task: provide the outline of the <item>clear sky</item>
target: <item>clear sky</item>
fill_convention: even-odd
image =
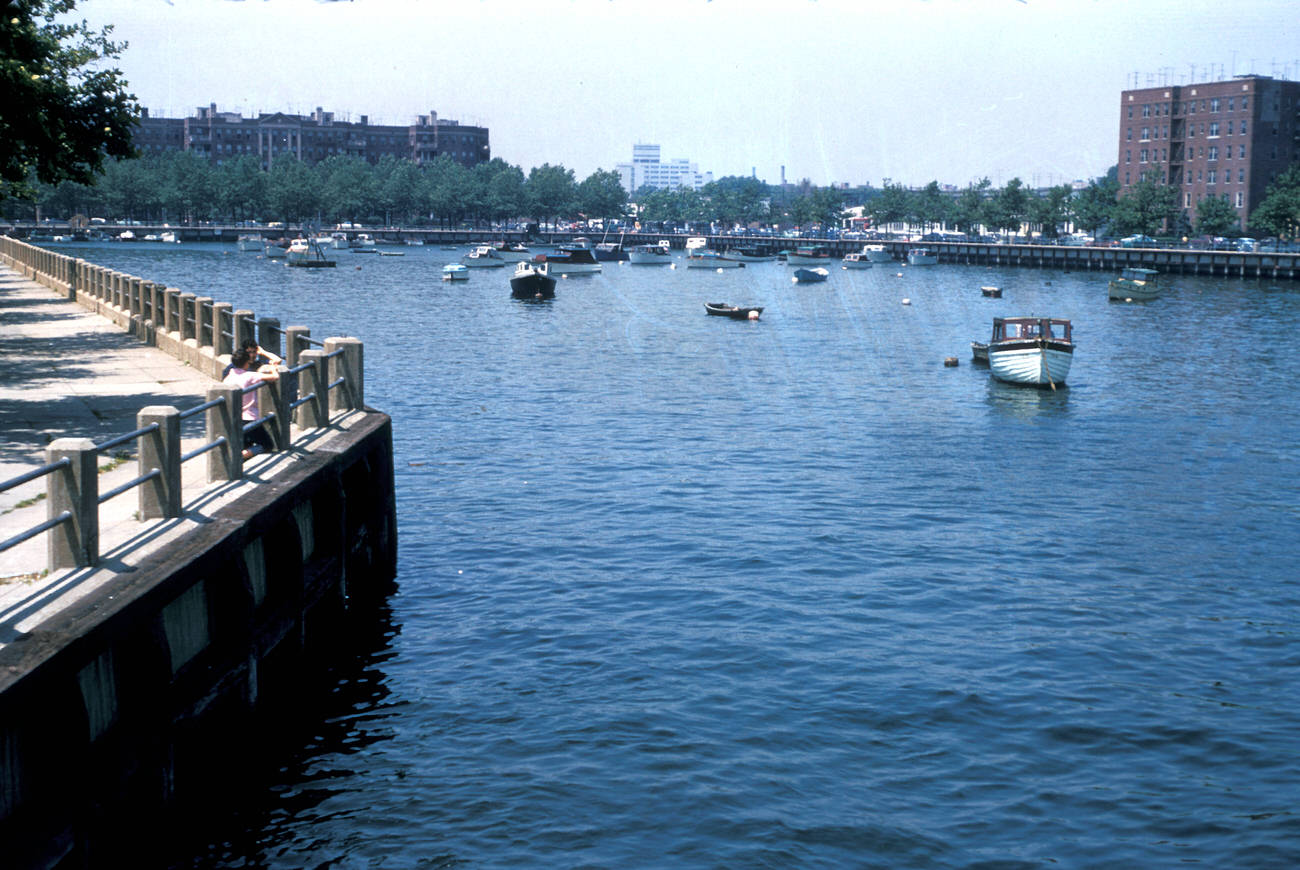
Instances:
[[[409,125],[421,113],[488,127],[493,155],[527,170],[548,162],[573,169],[579,178],[630,160],[633,143],[658,143],[663,158],[686,158],[716,177],[754,174],[767,182],[810,180],[815,184],[941,181],[962,186],[987,174],[998,186],[1016,176],[1035,186],[1095,177],[1116,162],[1120,90],[1254,73],[1300,79],[1300,14],[1293,0],[595,0],[83,0],[75,13],[93,25],[114,24],[114,38],[130,43],[120,62],[135,95],[154,116],[181,117],[214,102],[220,111],[310,113],[317,105],[351,121],[367,114],[372,123]]]

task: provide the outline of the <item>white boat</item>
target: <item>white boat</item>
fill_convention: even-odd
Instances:
[[[873,263],[890,262],[894,259],[885,245],[879,244],[867,244],[863,246],[860,254]]]
[[[505,266],[506,262],[491,245],[480,245],[462,258],[461,263],[465,266],[471,268],[489,268]]]
[[[155,234],[146,234],[143,239],[143,241],[148,242],[157,242],[161,240],[159,235]]]
[[[315,240],[301,237],[293,240],[284,252],[285,265],[307,268],[334,267],[336,262],[325,257],[323,250]]]
[[[562,275],[598,273],[602,271],[602,264],[595,257],[589,246],[578,246],[577,243],[585,240],[575,240],[575,245],[561,245],[555,254],[538,254],[533,261],[544,265],[544,273],[552,277]]]
[[[710,269],[731,268],[744,268],[745,263],[739,260],[731,258],[720,252],[707,248],[696,248],[686,253],[686,268],[706,268]]]
[[[281,239],[272,241],[263,240],[263,255],[268,258],[276,259],[285,257],[289,244],[286,240]]]
[[[534,253],[526,246],[521,243],[515,242],[500,241],[491,246],[497,257],[508,263],[516,263],[530,261]]]
[[[240,234],[237,239],[237,249],[241,252],[263,252],[263,240],[261,236],[256,234]]]
[[[828,247],[820,246],[812,246],[800,247],[786,253],[786,261],[788,265],[822,267],[829,265],[833,261]]]
[[[329,234],[330,246],[335,249],[348,249],[350,246],[348,238],[346,233],[341,231],[334,231]]]
[[[117,238],[122,241],[133,241],[136,237],[133,231],[129,230],[125,230],[119,234]]]
[[[867,269],[873,267],[873,261],[865,254],[856,252],[852,252],[844,256],[842,263],[843,269]]]
[[[403,243],[408,246],[423,246],[425,243],[423,239],[415,238],[408,238],[403,240]]]
[[[1035,385],[1049,385],[1054,389],[1066,382],[1074,350],[1069,319],[1030,317],[994,317],[992,335],[987,347],[988,362],[992,375],[999,380],[1011,383]],[[973,351],[978,354],[979,350],[973,346]]]
[[[356,237],[350,240],[349,247],[353,250],[362,250],[373,249],[376,243],[374,238],[368,234],[364,233],[359,233]]]
[[[174,232],[170,231],[167,231],[160,234],[159,239],[161,242],[174,244],[180,241]]]
[[[649,244],[637,245],[630,249],[628,256],[630,264],[668,264],[672,263],[671,249],[668,240],[662,240],[655,244]]]
[[[1123,269],[1119,277],[1110,280],[1108,295],[1109,300],[1132,301],[1151,301],[1159,296],[1158,272],[1152,269],[1129,267]]]
[[[442,280],[447,281],[461,281],[468,280],[469,276],[469,269],[465,266],[459,263],[452,263],[444,266],[442,270]]]
[[[924,248],[908,249],[907,256],[907,264],[913,266],[930,265],[934,265],[938,263],[938,256],[933,252]]]

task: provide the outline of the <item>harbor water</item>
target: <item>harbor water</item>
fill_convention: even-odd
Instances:
[[[778,261],[724,271],[607,263],[600,275],[561,279],[552,302],[511,301],[508,266],[444,284],[439,271],[466,249],[386,248],[402,257],[335,252],[337,269],[298,270],[222,245],[58,245],[60,251],[328,334],[364,340],[367,402],[393,416],[400,533],[398,588],[368,653],[341,674],[300,744],[178,860],[185,867],[917,867],[1293,867],[1299,865],[1300,698],[1298,398],[1290,349],[1300,325],[1300,284],[1173,275],[1155,302],[1107,302],[1107,274],[985,267],[880,265],[804,286]],[[1066,388],[1044,390],[999,384],[970,362],[969,341],[987,339],[994,315],[1069,317],[1078,347]],[[765,307],[758,322],[705,316],[704,301]],[[1000,285],[1002,299],[983,298],[980,285]]]

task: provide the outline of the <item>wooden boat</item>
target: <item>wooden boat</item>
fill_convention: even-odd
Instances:
[[[995,286],[985,285],[980,288],[982,296],[992,298],[1001,298],[1002,294],[1001,288]]]
[[[556,279],[547,274],[544,266],[534,267],[531,263],[521,262],[516,265],[515,273],[510,280],[511,292],[512,297],[518,299],[549,299],[554,298]]]
[[[442,270],[442,280],[447,281],[464,281],[469,279],[469,269],[461,263],[452,263],[444,266]]]
[[[972,359],[973,363],[987,366],[989,363],[989,356],[988,351],[989,347],[988,343],[972,341],[971,343]]]
[[[793,281],[797,283],[805,283],[822,282],[827,280],[829,276],[828,270],[821,268],[799,268],[794,271],[793,276]]]
[[[938,263],[938,256],[933,252],[924,248],[914,248],[907,251],[907,263],[912,266],[927,265],[934,265]]]
[[[321,268],[336,267],[336,262],[326,258],[323,251],[318,244],[311,240],[303,238],[299,238],[292,241],[284,252],[284,258],[287,266],[306,268]]]
[[[829,247],[817,245],[818,246],[799,247],[792,251],[788,251],[786,255],[786,261],[788,265],[811,266],[823,266],[831,261],[831,253]]]
[[[858,252],[852,252],[844,256],[842,263],[842,268],[847,269],[867,269],[873,267],[873,262],[868,255]]]
[[[987,347],[989,368],[994,377],[1005,382],[1040,386],[1049,385],[1054,389],[1065,383],[1070,367],[1074,350],[1070,320],[1065,318],[1018,317],[994,317],[992,335]]]
[[[704,302],[707,315],[727,317],[732,319],[751,320],[757,320],[764,308],[760,307],[753,307],[737,306],[716,302]]]
[[[1123,269],[1120,275],[1109,282],[1108,298],[1112,300],[1127,301],[1149,301],[1155,299],[1159,294],[1158,272],[1152,269],[1129,267]]]

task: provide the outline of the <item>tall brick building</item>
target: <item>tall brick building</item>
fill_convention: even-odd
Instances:
[[[1118,163],[1121,197],[1145,175],[1178,188],[1178,206],[1195,227],[1198,203],[1208,196],[1227,196],[1244,230],[1251,212],[1263,199],[1268,185],[1292,162],[1300,159],[1300,82],[1277,80],[1270,77],[1250,75],[1206,83],[1127,90],[1121,93]]]
[[[418,116],[416,123],[406,126],[371,125],[363,114],[358,122],[336,121],[333,113],[318,109],[308,117],[281,113],[260,114],[255,118],[245,118],[237,113],[218,112],[215,103],[186,118],[153,118],[145,111],[132,141],[145,155],[172,150],[189,150],[216,164],[248,154],[257,155],[266,169],[279,154],[291,154],[311,165],[334,155],[356,156],[374,164],[385,154],[423,164],[443,154],[468,167],[491,159],[488,128],[461,125],[457,122],[439,119],[436,113]]]

